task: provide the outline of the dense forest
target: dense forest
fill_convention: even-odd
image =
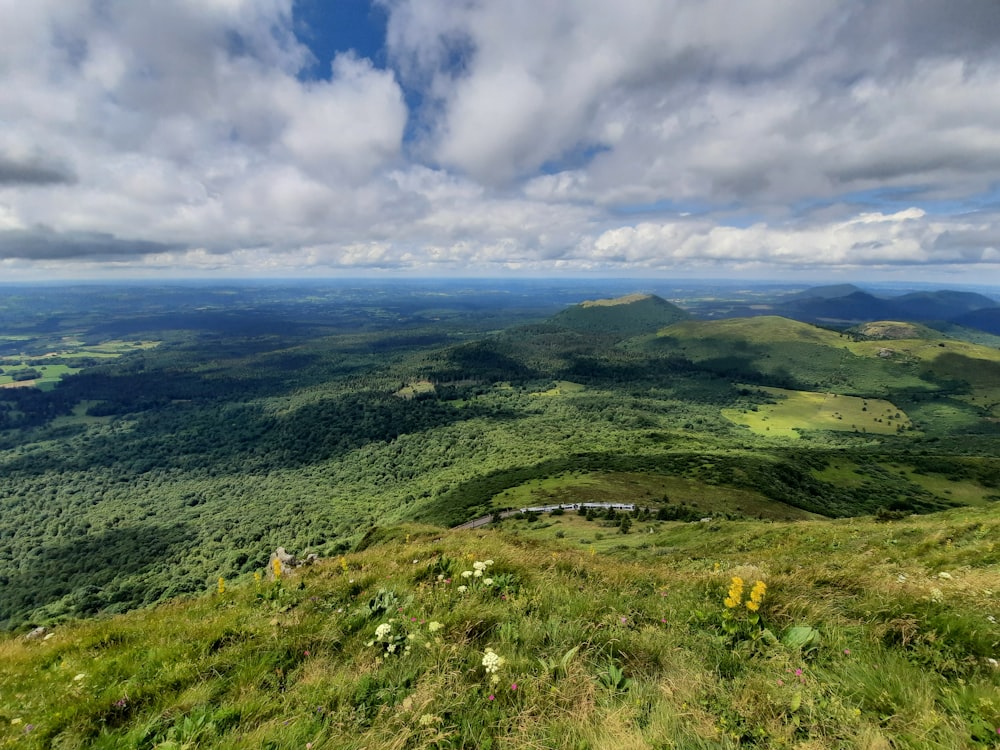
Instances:
[[[8,628],[126,609],[209,588],[216,579],[261,569],[276,546],[327,556],[353,549],[372,528],[406,520],[449,526],[533,499],[570,496],[580,484],[598,483],[607,499],[641,502],[676,517],[782,518],[921,513],[1000,499],[1000,350],[928,328],[891,341],[774,317],[697,321],[678,306],[648,295],[571,308],[589,287],[542,294],[532,284],[502,291],[484,286],[392,288],[362,285],[355,288],[50,288],[41,295],[3,290],[0,341],[0,626]],[[719,493],[741,499],[720,508]]]

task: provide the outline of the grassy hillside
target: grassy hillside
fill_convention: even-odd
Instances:
[[[643,340],[646,350],[663,353],[674,352],[706,367],[737,378],[742,373],[756,378],[762,384],[874,397],[896,392],[961,396],[964,401],[992,402],[997,380],[995,369],[1000,360],[1000,351],[992,347],[949,338],[923,326],[891,321],[873,322],[843,334],[778,316],[710,321],[687,321],[662,329],[655,338]]]
[[[0,746],[15,748],[572,748],[967,748],[1000,746],[1000,675],[998,671],[1000,564],[1000,523],[991,509],[966,509],[881,523],[866,518],[838,521],[676,523],[636,517],[625,535],[616,521],[568,516],[506,522],[507,528],[459,532],[407,525],[372,532],[362,548],[272,581],[245,576],[213,585],[213,591],[143,611],[60,626],[44,639],[5,636],[0,645]]]
[[[674,518],[719,514],[747,518],[838,517],[882,511],[932,512],[961,504],[989,502],[1000,486],[997,351],[940,337],[867,341],[780,318],[677,324],[635,339],[536,321],[513,328],[479,310],[446,323],[425,321],[425,306],[393,312],[376,305],[351,314],[354,303],[324,309],[322,331],[306,325],[317,318],[309,304],[285,300],[287,317],[254,309],[245,318],[230,310],[220,330],[165,331],[154,348],[145,337],[44,392],[36,388],[0,389],[0,566],[0,628],[15,629],[96,614],[111,614],[203,590],[217,578],[245,575],[265,563],[267,550],[282,545],[331,557],[352,548],[372,525],[418,521],[443,527],[545,497],[637,497]],[[664,306],[648,298],[578,308],[628,319],[634,305]],[[854,484],[824,470],[832,464],[856,465],[866,481]],[[287,322],[294,334],[274,333]],[[445,300],[434,296],[434,316]]]

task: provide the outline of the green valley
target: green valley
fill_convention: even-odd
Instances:
[[[997,350],[917,324],[885,320],[835,331],[777,316],[696,320],[679,307],[649,293],[602,299],[588,287],[494,287],[485,283],[417,286],[188,287],[67,294],[57,322],[29,294],[5,304],[5,360],[18,368],[64,366],[47,381],[0,390],[0,614],[7,663],[0,687],[9,716],[45,731],[5,735],[32,746],[97,747],[269,746],[362,747],[397,735],[401,748],[546,743],[564,730],[570,747],[642,746],[851,745],[922,747],[917,737],[985,737],[994,680],[987,664],[999,641],[995,623],[979,621],[996,589],[991,512],[1000,495]],[[389,602],[418,619],[445,622],[449,645],[430,639],[414,666],[365,649]],[[773,591],[762,624],[733,633],[722,604],[729,579],[750,569]],[[486,706],[487,723],[473,716],[484,698],[474,662],[487,646],[504,652],[526,692]],[[466,555],[495,557],[508,593],[464,599],[435,582],[460,575]],[[621,502],[637,510],[516,516],[471,533],[446,528],[531,505]],[[280,584],[256,582],[277,546],[320,559],[315,572]],[[930,663],[920,695],[883,684],[865,699],[847,687],[888,658],[897,685]],[[33,672],[74,693],[80,707],[64,714],[27,686]],[[718,687],[673,686],[670,671],[695,657]],[[135,660],[178,664],[172,688],[125,666]],[[589,707],[580,723],[553,720],[581,689]],[[813,668],[824,687],[806,690],[782,674]],[[136,634],[144,629],[187,646],[156,651]],[[24,644],[23,633],[38,625],[57,629],[51,642]],[[972,688],[956,695],[939,682],[957,674]],[[275,705],[273,690],[297,695],[290,714]],[[870,588],[867,561],[885,567],[886,580]],[[169,631],[175,618],[205,621],[188,633]],[[964,581],[961,591],[933,579],[941,570]],[[520,729],[496,730],[501,717],[529,721]],[[98,652],[113,655],[106,668],[85,666]],[[962,643],[951,650],[933,644],[958,633]],[[663,589],[668,608],[659,616],[653,592]],[[580,607],[587,596],[600,603],[589,616]],[[580,597],[557,587],[579,579]],[[323,715],[304,718],[307,704],[323,706]],[[794,647],[807,626],[819,634]],[[258,660],[243,652],[267,642]],[[891,586],[891,575],[921,584]],[[864,659],[836,660],[844,648]],[[618,616],[637,626],[614,629]]]
[[[67,309],[62,327],[45,319],[33,330],[27,310],[12,328],[26,366],[53,352],[78,358],[79,371],[48,385],[0,390],[0,503],[0,621],[9,628],[122,610],[205,589],[213,580],[258,570],[267,554],[279,544],[328,556],[351,549],[371,526],[406,521],[451,525],[540,497],[637,499],[663,505],[687,485],[693,513],[746,517],[844,516],[888,511],[924,513],[995,497],[1000,486],[995,420],[998,350],[957,340],[922,327],[896,328],[893,339],[851,331],[836,332],[779,317],[696,321],[658,296],[639,295],[569,306],[556,295],[548,312],[533,289],[521,290],[518,302],[472,290],[403,289],[393,302],[378,289],[171,289],[149,292],[146,302],[123,290],[119,308],[100,295],[100,315]],[[863,464],[894,462],[910,473],[873,474],[863,486],[828,480],[822,468],[842,460]],[[936,483],[913,481],[916,472],[940,478]]]

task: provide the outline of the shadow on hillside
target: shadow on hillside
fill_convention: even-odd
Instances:
[[[41,546],[25,560],[15,561],[20,570],[0,570],[0,627],[6,628],[19,626],[29,612],[66,598],[64,603],[67,615],[89,615],[118,603],[134,606],[157,599],[164,592],[139,591],[112,584],[132,576],[141,575],[165,566],[175,551],[191,543],[193,532],[186,523],[166,526],[125,527],[113,529],[65,542]]]

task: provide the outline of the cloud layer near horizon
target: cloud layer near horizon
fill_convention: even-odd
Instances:
[[[979,0],[861,2],[759,0],[735,5],[724,0],[507,2],[384,0],[388,29],[382,66],[347,50],[321,63],[329,76],[307,77],[314,60],[292,0],[179,0],[175,2],[0,0],[0,123],[0,274],[9,277],[100,275],[285,275],[380,271],[456,274],[587,272],[780,276],[792,273],[954,274],[969,281],[1000,283],[1000,5]]]

